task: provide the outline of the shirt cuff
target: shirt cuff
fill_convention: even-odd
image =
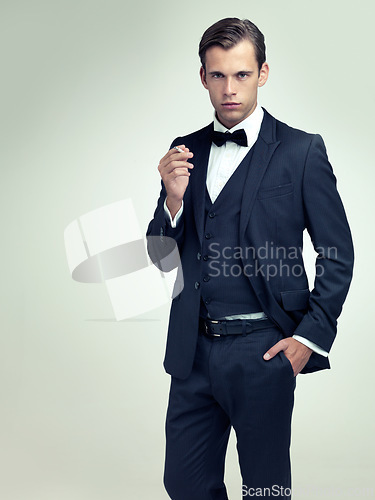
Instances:
[[[168,208],[165,199],[164,204],[164,211],[167,218],[172,228],[176,228],[177,224],[179,221],[181,217],[183,210],[183,202],[182,200],[182,204],[179,210],[176,214],[173,220],[170,212]]]
[[[316,353],[321,355],[325,357],[328,357],[328,352],[327,352],[317,345],[309,340],[305,338],[298,335],[293,335],[293,338],[300,342],[311,349]]]

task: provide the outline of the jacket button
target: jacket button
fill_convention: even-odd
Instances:
[[[205,275],[203,278],[204,283],[205,282],[208,282],[210,280],[210,276],[209,275]]]
[[[204,255],[203,258],[204,261],[207,261],[208,260],[208,256],[206,255]]]
[[[213,238],[212,237],[211,233],[206,233],[205,236],[206,240],[207,239]]]
[[[211,300],[211,298],[206,298],[204,302],[206,303],[204,304],[208,304],[206,305],[210,304]]]
[[[214,218],[216,216],[215,212],[211,212],[208,214],[209,218]]]
[[[200,287],[200,283],[199,282],[195,282],[195,286],[194,284],[196,290],[198,290]]]
[[[197,259],[200,260],[201,258],[201,254],[199,251],[197,254]]]

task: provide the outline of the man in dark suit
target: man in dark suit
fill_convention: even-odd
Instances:
[[[352,276],[353,254],[351,235],[322,138],[290,127],[274,118],[257,104],[258,88],[266,83],[269,71],[265,56],[264,36],[251,21],[230,18],[221,20],[206,30],[200,43],[201,79],[215,110],[214,122],[201,130],[175,140],[158,166],[163,185],[154,216],[148,228],[149,252],[154,262],[158,262],[170,252],[169,238],[173,238],[180,251],[184,289],[172,302],[165,360],[166,371],[172,375],[166,430],[165,486],[172,500],[223,500],[228,498],[223,480],[226,448],[231,427],[235,429],[243,486],[243,496],[279,497],[290,498],[291,488],[289,451],[291,419],[297,374],[329,368],[328,354],[336,334],[336,325]],[[303,232],[307,228],[317,253],[315,284],[310,292],[302,258]]]

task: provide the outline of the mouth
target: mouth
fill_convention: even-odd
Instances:
[[[222,103],[222,107],[226,109],[235,109],[240,106],[240,103],[232,102],[228,102],[226,103]]]

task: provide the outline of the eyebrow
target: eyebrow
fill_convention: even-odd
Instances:
[[[243,71],[238,71],[236,74],[236,75],[241,74],[251,74],[255,72],[251,70],[241,70]],[[209,75],[222,74],[224,74],[220,71],[212,71],[208,73]]]

